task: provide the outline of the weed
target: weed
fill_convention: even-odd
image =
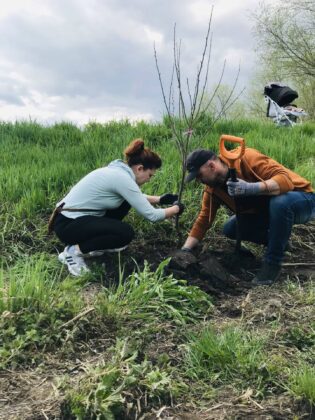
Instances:
[[[297,282],[290,281],[285,284],[285,287],[288,292],[294,297],[295,301],[301,304],[314,305],[315,303],[315,286],[314,281],[310,280],[309,282],[303,285],[302,285]]]
[[[115,347],[112,350],[112,356],[111,361],[102,364],[95,369],[90,370],[86,376],[82,379],[79,388],[69,393],[66,399],[65,410],[76,416],[77,419],[93,418],[104,419],[109,419],[124,418],[127,414],[137,419],[137,415],[144,411],[148,405],[157,402],[160,404],[163,402],[169,403],[173,395],[177,395],[187,388],[183,383],[175,381],[172,376],[172,369],[170,368],[161,371],[159,367],[154,367],[151,362],[145,360],[139,364],[137,361],[137,352],[128,347],[128,340],[118,340]]]
[[[105,289],[99,296],[96,305],[102,313],[111,314],[116,313],[118,318],[132,320],[138,320],[145,324],[156,323],[157,321],[170,320],[180,325],[206,317],[213,306],[208,296],[198,288],[193,286],[187,286],[186,281],[175,279],[172,275],[166,276],[163,273],[166,266],[170,260],[165,260],[153,273],[146,262],[143,271],[139,270],[135,272],[125,281],[120,280],[118,287],[115,289]]]

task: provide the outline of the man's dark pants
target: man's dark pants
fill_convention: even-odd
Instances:
[[[315,194],[296,191],[289,191],[291,192],[270,197],[269,206],[269,210],[267,214],[240,214],[240,224],[241,239],[259,244],[267,245],[265,256],[265,261],[274,265],[281,265],[285,250],[287,244],[294,224],[304,224],[315,218]],[[231,239],[236,239],[236,216],[232,216],[225,224],[223,230],[224,234]]]

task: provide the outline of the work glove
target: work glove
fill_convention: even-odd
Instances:
[[[181,215],[185,209],[185,207],[183,203],[176,201],[173,204],[173,205],[177,205],[179,208],[179,212],[176,214]]]
[[[172,205],[177,199],[178,201],[178,195],[176,194],[166,193],[160,196],[160,200],[159,204],[162,205]]]
[[[260,187],[259,182],[254,182],[254,183],[243,181],[245,180],[240,179],[239,178],[237,182],[233,182],[230,178],[227,182],[228,192],[229,195],[233,197],[238,196],[251,196],[258,195],[260,191]]]

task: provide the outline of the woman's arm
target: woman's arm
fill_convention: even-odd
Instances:
[[[165,211],[165,218],[169,218],[179,213],[180,209],[178,205],[175,205],[164,209]],[[160,196],[152,196],[146,195],[146,197],[150,204],[160,204]]]
[[[154,196],[146,195],[146,197],[150,204],[154,205],[155,204],[159,204],[160,200],[160,196]]]

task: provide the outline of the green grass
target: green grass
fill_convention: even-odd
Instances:
[[[315,305],[315,285],[313,280],[311,279],[307,284],[303,285],[303,288],[299,283],[291,281],[290,281],[285,284],[286,291],[295,298],[296,301],[301,304],[314,305]]]
[[[266,333],[265,326],[249,322],[246,326],[236,320],[223,327],[214,326],[215,302],[197,288],[167,274],[164,261],[156,271],[147,265],[126,277],[121,271],[119,284],[105,288],[100,286],[89,303],[84,298],[91,282],[98,282],[107,275],[103,273],[77,280],[69,277],[56,260],[57,250],[62,246],[55,236],[47,236],[48,217],[53,207],[81,177],[90,171],[122,156],[123,150],[132,139],[140,137],[162,156],[163,165],[151,182],[144,186],[144,192],[155,195],[177,191],[180,177],[179,155],[167,124],[122,121],[103,124],[91,123],[81,129],[72,124],[61,123],[47,128],[32,122],[0,123],[1,166],[0,201],[0,367],[12,370],[40,366],[45,370],[45,362],[51,354],[75,361],[79,350],[89,352],[100,337],[116,343],[111,349],[102,344],[102,358],[88,368],[75,385],[67,382],[65,412],[77,418],[117,418],[128,413],[134,417],[139,414],[139,407],[145,411],[147,404],[158,409],[178,398],[197,406],[203,398],[213,400],[212,390],[233,386],[238,394],[251,387],[257,397],[288,392],[295,398],[302,398],[314,404],[314,370],[311,366],[314,355],[314,326],[310,321],[315,300],[314,285],[311,280],[302,284],[288,280],[282,291],[292,303],[288,310],[294,321],[280,318],[275,326]],[[268,121],[221,121],[207,134],[211,120],[204,118],[194,132],[191,149],[202,147],[218,150],[219,136],[226,134],[244,137],[248,147],[254,147],[310,180],[315,182],[315,124],[311,122],[290,129],[278,128]],[[174,242],[174,248],[178,246],[176,233],[172,222],[150,224],[131,210],[128,220],[136,230],[139,242],[154,238]],[[200,208],[203,187],[190,184],[185,188],[183,200],[187,207],[180,220],[183,236],[188,232]],[[227,216],[226,211],[220,210],[214,228],[219,230]],[[162,347],[167,339],[171,347]]]
[[[315,406],[315,368],[308,365],[303,365],[298,368],[300,369],[295,369],[290,375],[288,388],[289,387],[290,392],[297,398],[300,399],[304,399],[308,401]]]
[[[149,360],[137,361],[138,353],[129,346],[127,341],[118,340],[115,347],[111,351],[111,359],[101,364],[96,368],[90,369],[81,381],[77,389],[68,392],[64,406],[64,414],[75,415],[75,419],[83,419],[94,418],[106,420],[112,420],[122,418],[126,415],[130,418],[137,418],[148,404],[157,406],[161,400],[169,403],[173,397],[177,396],[187,389],[184,383],[177,381],[173,376],[173,370],[170,366],[167,370],[162,370],[157,366],[153,366]]]
[[[163,166],[153,181],[144,188],[150,194],[160,194],[166,191],[177,191],[180,174],[179,156],[169,130],[162,124],[148,124],[143,122],[133,125],[126,121],[121,123],[91,124],[81,130],[73,125],[66,123],[57,124],[51,127],[43,127],[37,124],[22,122],[13,124],[9,123],[0,123],[0,142],[2,154],[0,196],[0,201],[4,209],[19,220],[37,221],[40,225],[57,201],[67,192],[72,185],[88,172],[109,162],[113,159],[122,157],[123,148],[134,138],[142,136],[149,145],[162,155]],[[208,129],[206,122],[197,130],[192,140],[191,148],[208,147],[217,150],[220,135],[224,133],[244,137],[248,147],[254,147],[269,155],[304,176],[314,181],[315,124],[308,123],[293,129],[279,129],[269,123],[248,121],[219,122],[204,139],[203,133]],[[188,185],[183,199],[191,210],[197,209],[202,188]],[[183,216],[184,226],[190,218]]]
[[[263,351],[264,345],[266,341],[266,337],[256,336],[255,332],[250,332],[238,327],[229,327],[221,331],[215,331],[211,326],[207,326],[197,334],[189,336],[189,342],[185,349],[185,358],[186,374],[191,378],[197,381],[203,380],[211,386],[216,386],[226,383],[232,383],[239,384],[242,388],[245,382],[249,386],[254,387],[257,391],[261,391],[270,380],[270,376],[266,366],[267,358]]]
[[[62,282],[61,271],[54,261],[45,254],[35,255],[31,258],[19,261],[13,266],[6,269],[2,267],[0,274],[0,367],[15,366],[19,363],[33,363],[37,356],[33,354],[34,348],[38,350],[44,348],[50,349],[57,348],[62,340],[63,332],[60,328],[63,324],[77,315],[85,306],[78,292],[83,286],[68,277]]]
[[[54,297],[53,295],[56,289],[56,284],[60,283],[61,275],[61,271],[59,267],[57,268],[47,256],[34,254],[33,258],[26,261],[21,260],[13,267],[8,270],[1,269],[0,274],[0,314],[7,311],[16,313],[25,309],[30,309],[33,311],[45,311],[51,304]]]
[[[164,323],[169,323],[175,327],[197,322],[210,314],[213,306],[209,297],[198,288],[186,285],[186,281],[176,280],[171,275],[165,276],[164,269],[168,261],[163,262],[156,271],[151,271],[146,263],[144,270],[137,270],[125,280],[122,275],[118,286],[101,289],[90,306],[93,311],[93,319],[88,321],[91,325],[87,328],[85,318],[76,324],[69,326],[68,331],[64,331],[62,325],[86,310],[87,306],[81,297],[81,293],[90,277],[75,279],[62,276],[62,271],[57,263],[44,254],[40,255],[35,254],[30,260],[17,262],[13,267],[0,270],[0,365],[5,366],[14,363],[29,363],[31,350],[44,347],[55,348],[63,341],[64,335],[71,334],[72,329],[80,329],[80,322],[86,330],[86,340],[89,336],[89,331],[104,324],[124,329],[126,324],[133,323],[134,331],[138,330],[141,337],[151,333]]]
[[[112,289],[105,289],[99,295],[96,304],[100,311],[107,315],[111,314],[116,317],[123,319],[134,320],[140,321],[144,325],[167,321],[171,321],[177,324],[181,325],[201,319],[205,317],[211,312],[212,306],[210,298],[198,288],[193,286],[187,286],[186,281],[175,279],[172,275],[166,276],[163,270],[170,260],[166,260],[160,264],[156,271],[152,272],[146,263],[143,270],[137,270],[124,281],[121,279],[118,286]]]

